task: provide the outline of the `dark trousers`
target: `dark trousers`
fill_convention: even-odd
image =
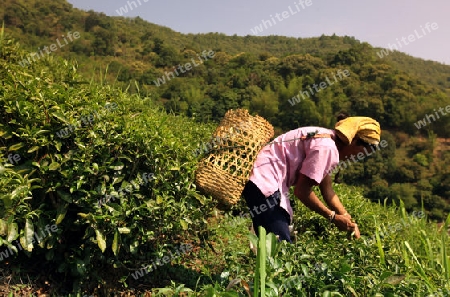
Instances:
[[[280,206],[281,193],[278,191],[266,198],[257,186],[253,182],[249,181],[246,184],[242,193],[249,208],[253,224],[253,228],[258,236],[258,227],[261,226],[265,228],[268,233],[273,233],[279,236],[279,240],[285,240],[292,243],[289,230],[290,217],[287,211]]]

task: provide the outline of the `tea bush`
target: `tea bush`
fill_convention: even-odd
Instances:
[[[358,240],[350,240],[326,220],[299,203],[296,207],[294,219],[295,228],[298,232],[294,244],[277,243],[270,234],[259,244],[266,247],[265,265],[255,259],[255,255],[248,255],[248,246],[234,248],[234,263],[227,264],[219,274],[226,277],[216,280],[216,285],[205,285],[198,296],[244,296],[254,291],[255,284],[261,283],[256,273],[263,268],[265,273],[265,296],[446,296],[450,296],[450,258],[448,254],[450,242],[443,226],[441,230],[428,223],[423,211],[418,211],[407,214],[403,205],[395,207],[374,204],[360,195],[361,189],[341,185],[335,185],[335,190],[352,216],[356,221],[361,231],[362,238]],[[242,233],[242,220],[225,217],[220,223],[220,229],[229,230],[232,223]],[[237,234],[221,234],[221,237],[234,238]],[[258,238],[252,236],[255,246]],[[450,224],[450,216],[446,223]]]
[[[0,162],[4,164],[9,153],[18,153],[23,161],[15,166],[8,164],[0,166],[0,249],[15,248],[11,243],[18,238],[25,248],[17,257],[8,259],[7,263],[12,268],[32,262],[34,268],[57,272],[76,288],[92,279],[100,281],[100,274],[112,269],[124,280],[135,270],[163,250],[184,243],[198,241],[207,223],[203,214],[216,205],[208,198],[198,194],[192,179],[196,161],[191,153],[200,139],[211,133],[211,126],[194,124],[188,119],[166,114],[148,98],[128,95],[108,85],[98,85],[88,82],[77,73],[75,64],[49,56],[33,63],[26,69],[17,64],[25,54],[14,41],[2,36],[0,43]],[[37,244],[31,241],[34,231],[53,224],[58,224],[58,231]],[[65,138],[58,137],[57,132],[71,125],[76,126]],[[106,195],[114,195],[119,198],[99,205]],[[154,178],[143,181],[144,173]],[[95,114],[90,122],[81,120]],[[119,189],[128,189],[119,195]]]

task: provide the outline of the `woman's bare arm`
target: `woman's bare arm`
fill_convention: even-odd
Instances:
[[[325,200],[328,205],[338,213],[333,221],[337,228],[342,231],[355,231],[355,237],[359,239],[359,230],[356,224],[351,222],[351,218],[350,215],[343,215],[346,213],[345,209],[337,196],[332,189],[330,191],[331,183],[331,179],[328,181],[330,182],[329,187],[325,185],[329,182],[325,180],[326,179],[331,177],[327,176],[321,183],[320,188]],[[310,209],[318,213],[328,219],[333,212],[321,202],[312,190],[312,187],[318,183],[303,174],[300,175],[294,190],[294,194],[299,198],[302,203]],[[323,188],[325,192],[322,192]]]
[[[335,193],[332,187],[331,176],[327,174],[325,178],[324,178],[319,186],[319,188],[325,201],[330,208],[335,211],[336,211],[337,214],[342,215],[346,214],[347,212],[345,208],[341,202],[339,198]]]
[[[325,206],[321,201],[314,193],[311,188],[318,183],[303,174],[300,174],[296,185],[294,191],[295,196],[299,198],[302,203],[310,209],[314,211],[327,218],[331,215],[332,211]]]

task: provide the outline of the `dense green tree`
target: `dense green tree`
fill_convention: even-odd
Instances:
[[[403,184],[397,183],[393,183],[395,184],[390,185],[391,192],[389,196],[390,199],[397,204],[399,204],[400,199],[404,202],[405,208],[410,211],[413,207],[417,205],[417,201],[414,196],[416,191],[415,187],[410,184],[402,183]]]
[[[254,87],[255,91],[251,99],[251,103],[250,107],[252,112],[255,112],[259,114],[269,120],[273,120],[278,112],[278,99],[276,94],[271,90],[270,86],[267,86],[262,92],[258,87],[254,86],[250,86],[250,88]]]

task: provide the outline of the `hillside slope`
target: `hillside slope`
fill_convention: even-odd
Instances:
[[[174,31],[169,28],[147,22],[139,18],[108,17],[103,14],[92,11],[86,12],[75,8],[69,3],[65,1],[51,0],[38,1],[34,0],[0,0],[0,19],[3,19],[8,30],[29,49],[33,51],[44,44],[53,42],[63,34],[71,30],[82,32],[84,40],[81,45],[68,47],[60,52],[65,52],[69,49],[79,55],[104,57],[103,61],[111,61],[106,56],[124,57],[119,61],[128,67],[135,61],[142,61],[145,65],[147,48],[152,46],[152,40],[161,39],[170,47],[180,51],[190,49],[197,52],[207,48],[234,55],[244,52],[250,52],[256,55],[270,55],[278,58],[293,54],[308,54],[319,57],[324,58],[331,54],[347,50],[361,42],[352,37],[324,36],[313,38],[292,38],[280,36],[259,37],[255,36],[227,36],[221,33],[195,34],[182,34]],[[446,92],[450,90],[450,66],[431,61],[426,61],[398,52],[390,52],[389,56],[382,58],[395,67],[428,83]],[[373,48],[373,54],[379,52],[380,48]]]
[[[450,105],[449,88],[449,66],[414,58],[394,51],[382,59],[376,54],[378,50],[351,37],[325,36],[303,39],[277,36],[261,37],[250,36],[242,37],[219,34],[180,34],[170,29],[146,22],[139,18],[108,17],[93,11],[86,12],[73,8],[67,1],[46,0],[42,1],[0,0],[0,15],[5,21],[6,31],[21,41],[23,47],[39,53],[38,58],[24,52],[18,62],[24,69],[33,68],[34,60],[63,56],[72,60],[78,72],[85,74],[85,81],[108,82],[129,93],[143,95],[169,112],[188,116],[199,122],[219,121],[228,109],[247,108],[251,113],[264,116],[275,126],[277,134],[302,126],[316,125],[333,128],[336,114],[344,110],[353,115],[369,116],[379,120],[383,130],[383,137],[389,141],[388,149],[373,157],[356,164],[343,175],[344,182],[365,187],[365,195],[376,201],[387,199],[394,202],[403,199],[408,210],[418,210],[423,203],[429,217],[442,221],[450,211],[450,168],[450,153],[444,149],[438,158],[433,152],[437,145],[436,138],[450,138],[450,116],[435,114]],[[427,142],[420,141],[426,136]]]
[[[253,286],[256,259],[248,247],[249,216],[242,202],[231,211],[218,210],[216,201],[199,193],[192,182],[198,159],[192,152],[211,135],[214,125],[199,124],[188,118],[171,115],[159,109],[149,98],[128,94],[107,84],[83,83],[85,79],[70,62],[53,58],[41,59],[25,69],[17,64],[25,53],[17,44],[0,33],[0,155],[0,274],[2,294],[36,293],[54,296],[107,295],[120,293],[129,296],[180,296],[246,296]],[[292,245],[272,243],[266,268],[267,291],[272,291],[275,296],[308,296],[332,294],[346,296],[420,296],[450,293],[450,240],[444,231],[427,222],[426,214],[420,210],[408,214],[402,206],[396,209],[371,203],[362,197],[359,189],[336,185],[336,191],[361,228],[362,240],[348,240],[324,219],[308,210],[297,201],[295,208],[296,242]],[[450,225],[449,215],[444,228]]]

